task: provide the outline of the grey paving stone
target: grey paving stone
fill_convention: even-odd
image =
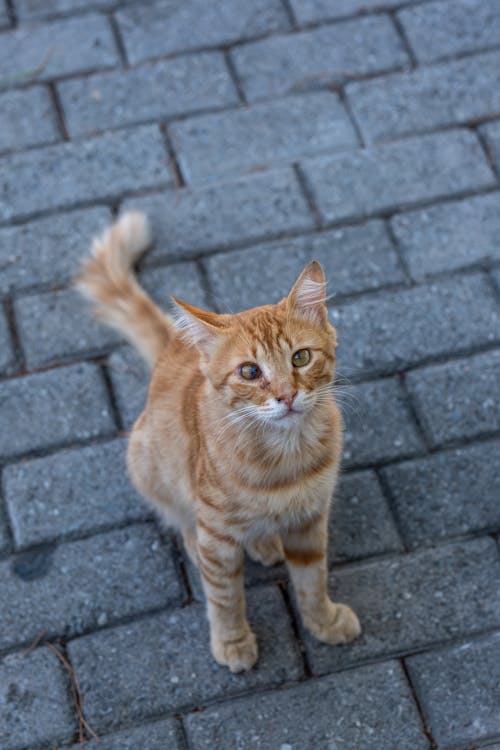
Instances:
[[[35,87],[30,89],[21,91],[11,90],[0,95],[0,152],[51,143],[61,139],[56,122],[55,115],[48,91],[40,87]]]
[[[272,587],[253,590],[249,597],[248,615],[259,640],[260,658],[258,668],[237,676],[216,664],[209,653],[208,626],[203,606],[195,605],[72,641],[69,645],[69,653],[83,692],[86,718],[95,729],[120,725],[124,721],[136,721],[188,707],[194,707],[211,699],[231,696],[251,689],[269,687],[300,678],[302,674],[300,659],[285,607],[278,591]]]
[[[20,548],[51,541],[73,535],[82,535],[94,530],[102,530],[119,524],[141,520],[149,516],[150,510],[134,490],[128,477],[125,462],[126,443],[123,439],[61,452],[51,456],[12,464],[3,470],[3,490],[12,526],[15,543]]]
[[[322,217],[327,222],[343,219],[363,217],[378,211],[400,208],[416,203],[442,197],[452,197],[468,190],[493,186],[495,181],[483,155],[482,149],[475,135],[469,131],[456,130],[410,138],[397,142],[338,155],[328,159],[323,157],[303,161],[303,168]]]
[[[213,256],[204,261],[219,309],[240,310],[277,301],[289,292],[298,276],[308,262],[314,258],[322,263],[329,283],[328,292],[340,295],[362,291],[405,281],[396,253],[382,222],[372,221],[363,225],[344,228],[313,235],[286,240]]]
[[[494,541],[488,537],[467,542],[445,545],[396,558],[363,563],[330,574],[330,590],[334,600],[348,603],[358,614],[363,630],[359,639],[352,644],[336,648],[321,643],[308,634],[304,634],[306,648],[314,674],[321,674],[353,666],[362,661],[418,650],[455,637],[464,638],[498,626],[500,621],[500,602],[495,597],[500,563]]]
[[[32,80],[45,80],[64,75],[111,67],[119,63],[119,58],[108,21],[105,17],[97,14],[88,14],[80,17],[55,21],[41,25],[22,25],[15,30],[2,35],[2,44],[0,48],[0,88],[23,83]]]
[[[0,506],[0,555],[3,555],[9,551],[10,547],[10,542],[8,526],[7,518],[2,506]]]
[[[0,455],[4,458],[10,458],[33,451],[62,445],[71,441],[82,440],[113,432],[114,424],[103,379],[97,366],[89,364],[76,364],[68,367],[8,380],[2,383],[0,389],[0,423],[8,428],[0,431]]]
[[[500,229],[500,193],[493,193],[434,206],[419,210],[396,215],[391,221],[392,228],[413,278],[418,281],[431,274],[450,271],[491,260],[500,260],[500,247],[497,240]]]
[[[291,7],[298,22],[304,24],[332,20],[359,13],[374,11],[384,8],[390,9],[390,8],[401,5],[401,0],[335,0],[335,3],[330,0],[290,0]]]
[[[482,127],[481,131],[486,141],[487,149],[496,166],[498,171],[500,168],[500,120],[499,120]]]
[[[494,351],[412,372],[407,377],[407,384],[431,445],[436,446],[457,439],[475,437],[500,430],[500,382],[498,376],[500,369],[500,349]]]
[[[10,603],[2,610],[0,643],[2,649],[31,642],[44,629],[49,636],[70,636],[114,622],[118,619],[145,611],[179,604],[182,594],[171,551],[163,545],[156,531],[150,525],[139,525],[52,547],[39,547],[0,563],[1,576],[0,585],[2,600]]]
[[[224,45],[274,31],[287,29],[289,25],[283,6],[276,0],[221,0],[215,6],[202,0],[190,0],[180,3],[175,0],[158,0],[147,5],[125,7],[116,14],[129,60],[135,62],[149,58],[186,50]]]
[[[18,226],[0,228],[0,295],[19,289],[52,284],[61,285],[75,275],[84,256],[88,253],[92,236],[100,232],[112,219],[109,209],[99,207],[59,214]]]
[[[474,274],[419,286],[399,291],[390,291],[364,298],[333,308],[330,313],[331,322],[337,328],[339,344],[337,353],[339,369],[346,376],[372,376],[393,372],[433,357],[463,353],[471,348],[500,341],[500,307],[484,274]]]
[[[439,747],[445,749],[471,742],[477,743],[498,736],[500,732],[500,714],[498,710],[498,693],[500,681],[500,661],[498,657],[500,642],[500,631],[485,638],[468,642],[462,645],[421,654],[408,659],[408,667],[431,731]]]
[[[130,728],[116,734],[106,735],[99,734],[99,740],[91,740],[86,743],[86,750],[186,750],[179,724],[175,719],[166,719],[135,728]]]
[[[159,267],[142,271],[139,278],[143,287],[163,309],[168,309],[171,305],[171,296],[174,295],[198,307],[208,307],[208,302],[199,269],[194,262],[183,262],[163,267]]]
[[[124,429],[130,429],[144,408],[147,397],[147,391],[151,375],[146,365],[136,351],[130,346],[125,346],[112,353],[108,361],[108,368],[116,401]]]
[[[5,656],[0,664],[0,742],[3,750],[20,750],[41,743],[50,743],[50,747],[56,747],[54,743],[69,741],[76,730],[76,717],[69,698],[69,691],[66,677],[57,657],[45,647],[26,655],[21,653]]]
[[[33,213],[50,209],[70,207],[81,202],[115,198],[128,191],[144,188],[161,188],[171,183],[166,153],[161,134],[156,126],[146,125],[130,130],[125,130],[82,141],[61,144],[6,156],[0,160],[0,173],[4,189],[0,202],[0,221],[28,216]],[[44,191],[38,189],[40,173],[44,175]]]
[[[3,310],[0,307],[0,373],[8,373],[14,370],[16,365],[16,356],[14,352],[12,340],[6,316]]]
[[[333,92],[314,92],[277,101],[259,104],[247,108],[198,116],[172,124],[169,130],[181,169],[187,181],[194,182],[234,176],[246,171],[266,168],[271,164],[283,162],[289,163],[303,157],[332,152],[356,146],[358,142],[355,132],[341,103]]]
[[[428,2],[401,10],[398,15],[411,45],[419,61],[428,62],[442,58],[492,47],[500,44],[500,8],[496,0],[483,0],[479,4],[473,0],[443,0],[439,2]]]
[[[221,53],[215,52],[187,56],[168,61],[160,61],[124,71],[105,73],[61,82],[58,87],[69,132],[73,135],[89,134],[93,132],[148,120],[169,118],[206,109],[227,106],[240,102]]]
[[[1,0],[0,5],[0,28],[8,27],[10,24],[10,20],[6,5],[5,0]]]
[[[500,452],[500,440],[478,444],[387,467],[382,473],[390,488],[394,507],[399,519],[399,526],[408,544],[414,547],[431,540],[483,530],[487,531],[500,529],[500,478],[497,465]]]
[[[172,259],[193,256],[212,249],[222,249],[238,243],[274,238],[284,232],[312,228],[314,221],[292,171],[287,169],[248,176],[237,180],[197,189],[186,189],[128,201],[125,206],[143,209],[150,216],[154,234],[156,238],[155,247],[145,260]]]
[[[432,66],[422,66],[411,72],[393,75],[374,81],[353,83],[347,87],[347,94],[352,109],[366,142],[371,142],[450,125],[460,124],[500,112],[500,52],[492,52]]]
[[[234,48],[231,53],[247,99],[251,101],[347,80],[353,76],[390,70],[409,62],[401,41],[389,18],[382,16],[371,16],[291,35],[273,36],[267,39]]]
[[[98,354],[121,342],[119,335],[94,318],[89,305],[76,290],[71,288],[58,291],[26,296],[17,299],[13,303],[23,350],[28,368],[34,368],[51,363],[84,355]]]
[[[382,747],[386,750],[425,750],[428,746],[414,701],[399,664],[395,662],[387,662],[335,675],[264,695],[248,697],[189,715],[186,720],[187,733],[193,750],[204,750],[237,748],[241,750],[266,750],[270,748],[316,750],[344,748],[361,748],[371,750]]]
[[[119,0],[90,0],[54,0],[15,0],[16,13],[18,18],[22,20],[35,20],[52,16],[59,15],[69,14],[75,11],[84,10],[88,10],[89,6],[93,8],[105,9],[119,5]]]

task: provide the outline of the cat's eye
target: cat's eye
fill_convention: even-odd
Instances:
[[[239,373],[244,379],[249,380],[253,380],[261,376],[261,370],[256,364],[252,363],[245,363],[239,367]]]
[[[310,362],[311,356],[311,351],[308,349],[300,349],[293,354],[292,359],[292,363],[294,367],[300,367],[304,366]]]

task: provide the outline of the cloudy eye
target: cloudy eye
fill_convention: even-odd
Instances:
[[[245,363],[239,367],[239,373],[244,379],[249,380],[253,380],[259,378],[261,375],[261,370],[256,364],[252,363]]]
[[[311,353],[309,349],[300,349],[293,354],[292,359],[292,363],[294,367],[301,367],[309,363],[311,357]]]

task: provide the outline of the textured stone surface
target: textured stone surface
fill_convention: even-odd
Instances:
[[[500,168],[500,121],[497,121],[482,127],[481,131],[485,139],[488,152],[496,166],[497,172]]]
[[[390,9],[392,7],[401,5],[401,0],[335,0],[335,3],[330,0],[290,0],[291,7],[299,23],[311,23],[332,20],[348,16],[359,13],[377,10],[384,8]]]
[[[160,61],[124,71],[107,73],[61,82],[58,87],[69,131],[73,135],[87,134],[104,129],[155,119],[162,120],[189,113],[236,104],[240,101],[221,53],[215,52],[188,56],[168,61]]]
[[[410,373],[407,378],[407,383],[431,445],[434,446],[462,438],[470,438],[500,430],[500,382],[498,377],[500,365],[500,349],[469,358],[431,367]]]
[[[173,124],[170,128],[173,145],[176,150],[182,172],[189,182],[205,181],[223,177],[236,176],[244,171],[264,169],[275,163],[290,163],[300,158],[355,147],[358,142],[355,132],[343,107],[336,95],[331,92],[314,92],[280,101],[258,104],[249,108],[204,115]]]
[[[234,48],[232,55],[238,75],[248,100],[253,101],[259,99],[298,91],[347,80],[352,76],[383,72],[405,64],[408,59],[402,43],[389,19],[383,16],[372,16],[290,35],[275,36],[256,42]]]
[[[6,467],[3,472],[3,489],[13,531],[15,543],[19,547],[25,547],[73,535],[78,535],[145,518],[150,509],[140,499],[127,476],[125,461],[126,440],[113,441],[61,452],[51,456],[18,463]]]
[[[112,353],[108,361],[108,369],[113,386],[116,401],[122,422],[125,429],[130,429],[135,421],[139,416],[145,406],[150,375],[148,368],[139,355],[131,346],[125,346]]]
[[[55,119],[55,115],[48,91],[40,87],[22,91],[11,90],[0,95],[0,152],[5,151],[50,143],[59,140],[60,136]]]
[[[10,542],[8,524],[7,518],[2,506],[0,506],[0,555],[3,555],[9,552],[10,546]]]
[[[120,0],[91,0],[91,3],[87,0],[15,0],[15,4],[17,16],[22,20],[33,20],[61,14],[61,15],[70,13],[74,11],[86,10],[90,4],[94,8],[104,9],[115,6],[120,4]]]
[[[140,282],[143,287],[162,308],[167,310],[172,307],[171,296],[173,295],[199,307],[209,306],[199,269],[194,262],[183,262],[163,267],[157,267],[153,269],[147,269],[140,274]]]
[[[500,639],[500,631],[486,638],[461,645],[411,657],[408,661],[410,676],[417,690],[427,721],[440,748],[447,749],[470,742],[485,741],[500,734],[500,715],[498,708],[500,677],[500,662],[498,658]]]
[[[184,750],[185,748],[179,723],[173,718],[150,723],[138,728],[130,728],[117,733],[106,735],[99,734],[99,740],[91,740],[86,743],[86,750]]]
[[[491,172],[483,156],[481,147],[475,135],[467,131],[458,130],[424,136],[335,156],[330,159],[324,157],[303,161],[303,168],[322,217],[327,222],[349,218],[362,217],[378,211],[393,209],[436,198],[448,196],[452,197],[465,191],[494,185]]]
[[[2,309],[0,309],[0,373],[7,373],[15,369],[16,361],[16,356],[14,352],[12,339],[6,315]]]
[[[8,27],[10,24],[10,20],[6,5],[5,0],[0,1],[0,28]]]

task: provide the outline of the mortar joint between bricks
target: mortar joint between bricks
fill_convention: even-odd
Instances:
[[[122,37],[120,29],[113,12],[107,13],[107,15],[112,34],[120,59],[123,68],[128,69],[129,65],[125,44]]]
[[[13,27],[16,27],[18,23],[17,16],[14,4],[14,0],[5,0],[5,4],[8,16],[11,23]],[[10,29],[6,29],[7,32]]]
[[[241,104],[248,106],[250,105],[246,97],[243,86],[240,79],[231,55],[231,51],[229,47],[225,47],[223,51],[226,67],[233,84],[236,90]]]
[[[70,139],[69,133],[65,121],[63,108],[56,86],[55,82],[49,82],[47,85],[51,101],[55,114],[57,126],[64,141],[69,141]]]
[[[367,145],[363,137],[361,129],[351,107],[351,105],[346,93],[345,85],[337,86],[332,85],[329,88],[337,93],[340,100],[347,114],[349,120],[355,132],[357,138],[361,147],[365,149]]]
[[[498,167],[495,161],[494,155],[489,143],[479,127],[471,127],[470,129],[475,133],[480,144],[483,150],[488,164],[491,170],[499,183],[500,183],[500,167]]]
[[[316,229],[322,229],[322,220],[320,212],[316,204],[311,190],[306,177],[301,168],[300,164],[296,162],[292,166],[300,189],[306,201],[308,207],[314,219]]]
[[[414,70],[418,65],[418,61],[409,40],[405,30],[397,14],[396,9],[388,14],[408,56],[410,61],[410,70]]]
[[[186,186],[186,184],[177,156],[175,149],[174,144],[169,132],[167,123],[161,123],[159,127],[162,134],[165,146],[168,156],[174,183],[174,189],[180,189]]]
[[[429,750],[437,750],[437,744],[433,737],[427,722],[423,708],[416,690],[414,686],[404,657],[400,657],[399,661],[407,682],[417,709],[422,725],[423,731],[429,743]]]
[[[277,585],[282,597],[289,619],[295,642],[296,642],[300,655],[304,672],[304,679],[312,678],[312,670],[307,655],[306,649],[301,637],[299,624],[297,618],[291,599],[287,583],[282,582],[278,582]]]
[[[299,29],[300,26],[296,17],[290,0],[281,0],[282,5],[290,23],[291,27],[294,29]]]
[[[396,253],[400,268],[409,286],[416,286],[416,283],[411,274],[410,269],[403,252],[399,242],[393,229],[391,219],[384,219],[385,227],[391,243]]]
[[[422,440],[426,453],[430,453],[430,443],[425,430],[419,413],[406,383],[406,373],[404,372],[398,376],[403,387],[406,398],[407,405],[411,416],[416,426]]]
[[[374,468],[378,483],[387,502],[390,512],[392,518],[405,553],[409,553],[411,550],[407,543],[406,536],[404,532],[390,485],[383,473],[383,469],[379,467],[380,468]]]
[[[100,368],[105,385],[108,397],[111,414],[115,423],[116,430],[119,434],[124,431],[124,427],[118,406],[111,378],[107,364],[100,364]]]
[[[15,372],[8,376],[8,378],[18,376],[26,373],[26,364],[25,357],[18,329],[14,310],[13,299],[8,295],[3,301],[4,308],[14,353],[15,361],[17,365]]]

